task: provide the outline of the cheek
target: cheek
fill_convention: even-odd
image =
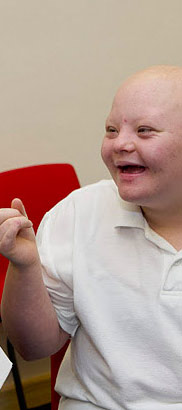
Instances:
[[[105,138],[102,144],[101,151],[101,156],[105,164],[106,164],[107,166],[110,161],[111,156],[111,152],[110,143],[109,145],[107,140],[106,142]]]
[[[169,178],[174,172],[179,173],[179,168],[181,168],[182,170],[182,162],[181,158],[179,161],[180,154],[179,153],[179,147],[174,147],[173,143],[167,145],[161,145],[153,147],[148,151],[145,157],[145,158],[150,169],[152,173],[159,176],[159,175],[163,175],[164,179]]]
[[[156,170],[156,172],[163,169],[166,165],[166,164],[169,160],[170,154],[170,150],[166,149],[166,147],[162,146],[156,146],[151,145],[147,150],[141,152],[141,156],[144,160],[149,168],[155,172]]]

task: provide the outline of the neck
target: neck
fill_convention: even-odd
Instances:
[[[182,249],[182,209],[175,210],[169,211],[169,209],[165,211],[165,209],[156,211],[146,207],[142,207],[142,210],[146,220],[151,228],[157,233],[165,239],[177,250],[178,250]]]

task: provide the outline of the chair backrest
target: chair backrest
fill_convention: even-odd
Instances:
[[[73,166],[69,164],[61,164],[45,164],[25,167],[11,170],[0,173],[0,208],[9,207],[11,206],[11,202],[13,198],[18,197],[23,200],[28,215],[34,226],[35,231],[36,231],[45,212],[52,208],[55,204],[65,197],[73,190],[79,188],[80,185]],[[6,259],[0,254],[0,300],[1,302],[2,291],[6,272],[8,263]]]
[[[10,207],[12,199],[16,197],[20,198],[24,203],[28,215],[34,226],[34,230],[36,231],[41,220],[46,211],[50,209],[58,202],[65,197],[72,191],[80,187],[79,181],[72,165],[59,163],[55,164],[44,164],[15,169],[3,172],[0,173],[0,208]],[[51,378],[52,400],[52,410],[57,410],[59,397],[55,391],[54,393],[54,384],[56,377],[58,368],[63,357],[66,347],[51,358]],[[0,302],[1,299],[8,262],[1,254],[0,257]]]

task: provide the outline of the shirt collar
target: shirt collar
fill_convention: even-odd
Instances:
[[[114,224],[115,228],[122,227],[132,227],[136,228],[145,229],[145,219],[142,213],[142,211],[140,207],[132,203],[127,202],[121,199],[121,198],[118,191],[117,190],[118,199],[118,203],[119,205],[115,214],[114,220]]]
[[[164,249],[171,253],[175,254],[178,253],[165,239],[161,237],[151,229],[143,215],[141,207],[131,203],[122,200],[117,189],[118,202],[118,206],[115,213],[114,226],[115,228],[126,227],[143,229],[146,239],[152,242],[160,248]]]

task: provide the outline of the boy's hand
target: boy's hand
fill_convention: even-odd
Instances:
[[[32,222],[28,220],[25,209],[21,200],[19,199],[14,199],[11,204],[11,208],[4,208],[0,209],[0,253],[10,260],[13,264],[24,267],[32,264],[38,259],[38,255],[36,245],[35,236],[34,232],[32,228]]]

